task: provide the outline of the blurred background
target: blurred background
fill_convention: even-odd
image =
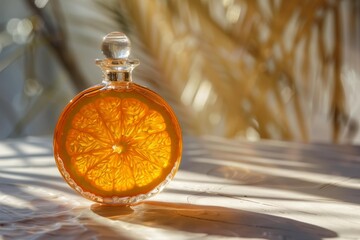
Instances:
[[[0,139],[38,135],[51,135],[62,109],[74,95],[88,87],[101,82],[101,71],[94,63],[95,58],[103,58],[100,47],[103,36],[112,31],[123,31],[132,41],[132,58],[140,59],[141,65],[133,71],[135,82],[155,90],[172,105],[180,120],[185,134],[218,136],[256,141],[262,139],[274,139],[286,141],[360,144],[360,1],[354,0],[199,0],[110,0],[106,1],[66,0],[2,0],[0,4]]]

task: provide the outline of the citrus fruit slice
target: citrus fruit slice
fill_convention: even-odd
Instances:
[[[95,87],[81,93],[67,106],[62,114],[56,127],[54,139],[54,150],[56,162],[61,173],[70,186],[87,198],[99,202],[113,204],[130,204],[149,197],[161,190],[166,183],[174,176],[180,164],[182,143],[180,127],[173,112],[167,103],[155,93],[134,83],[123,83],[123,85],[114,89]]]

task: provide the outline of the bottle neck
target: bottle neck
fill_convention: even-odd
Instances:
[[[132,72],[130,71],[123,72],[107,71],[109,72],[104,72],[104,81],[106,82],[123,81],[128,82],[132,82]]]
[[[102,69],[103,75],[103,82],[132,82],[132,72],[135,67],[139,65],[139,61],[135,59],[136,60],[110,59],[105,59],[101,60],[96,60],[96,64]]]

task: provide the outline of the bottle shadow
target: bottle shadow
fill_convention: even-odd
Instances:
[[[144,226],[154,228],[198,234],[205,234],[209,236],[234,237],[251,238],[276,239],[302,239],[313,240],[338,237],[336,233],[330,230],[310,224],[282,217],[248,211],[241,210],[223,207],[175,203],[168,203],[151,201],[147,201],[138,205],[132,206],[121,206],[117,207],[98,204],[93,204],[90,208],[92,212],[100,216],[116,221],[121,221]]]

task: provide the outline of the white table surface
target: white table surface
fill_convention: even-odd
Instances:
[[[144,203],[131,207],[105,207],[82,198],[73,191],[62,179],[56,167],[52,154],[52,138],[38,138],[12,139],[0,141],[0,236],[4,239],[306,239],[360,239],[360,147],[289,143],[270,141],[263,141],[255,143],[233,141],[208,137],[197,138],[187,137],[184,142],[184,153],[181,167],[175,178],[164,191]]]

